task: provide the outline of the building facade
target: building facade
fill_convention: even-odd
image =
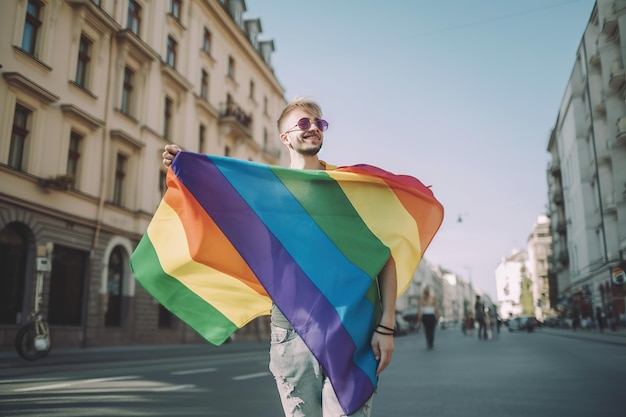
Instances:
[[[552,241],[552,255],[549,262],[548,281],[558,289],[558,296],[550,299],[568,318],[577,313],[582,318],[591,316],[597,308],[614,314],[624,320],[624,285],[611,279],[626,254],[626,81],[624,68],[626,61],[626,1],[600,0],[595,4],[580,43],[573,69],[547,147],[551,159],[547,175]]]
[[[275,123],[285,103],[284,90],[275,76],[271,63],[274,42],[263,35],[259,18],[246,18],[245,0],[6,0],[0,6],[0,252],[0,348],[12,348],[15,335],[34,306],[37,275],[43,277],[41,309],[49,319],[54,346],[76,347],[139,343],[171,343],[198,341],[199,336],[155,302],[135,281],[129,268],[129,257],[146,228],[166,186],[161,154],[166,143],[178,143],[183,149],[284,166],[289,158],[279,142]],[[43,271],[36,258],[46,257],[52,267]],[[262,332],[261,324],[253,323],[248,333]]]
[[[501,259],[496,267],[495,272],[498,307],[499,313],[503,320],[524,315],[535,315],[535,303],[534,299],[528,254],[525,250],[515,249],[510,256]]]
[[[398,299],[396,303],[396,310],[399,315],[407,317],[412,320],[415,318],[424,288],[429,287],[432,295],[437,299],[440,316],[440,321],[448,326],[453,325],[459,325],[467,316],[473,316],[473,303],[477,293],[469,281],[457,274],[432,263],[426,259],[422,259],[407,289]],[[488,303],[491,303],[489,296],[485,294],[484,296]]]
[[[550,231],[550,219],[544,215],[539,215],[528,239],[527,251],[528,250],[529,271],[531,280],[531,290],[535,306],[535,317],[541,321],[553,315],[552,307],[550,301],[550,293],[551,287],[548,280],[548,263],[551,252],[552,237]]]

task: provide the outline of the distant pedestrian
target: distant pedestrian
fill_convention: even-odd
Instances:
[[[599,331],[602,332],[604,331],[605,323],[605,315],[601,307],[596,307],[596,320],[598,327]]]
[[[609,303],[607,317],[608,323],[612,331],[616,331],[617,329],[617,325],[614,312],[613,305]]]
[[[577,331],[578,328],[581,327],[581,319],[579,310],[575,307],[573,310],[572,315],[572,327],[573,331]]]
[[[488,337],[487,332],[485,311],[485,307],[479,295],[477,295],[475,305],[475,318],[479,325],[478,336],[479,339],[487,340]]]
[[[436,298],[430,293],[430,289],[427,285],[423,291],[423,293],[418,306],[418,324],[421,323],[424,325],[424,329],[427,345],[427,349],[431,350],[434,346],[434,338],[435,328],[439,318],[439,312]]]
[[[495,305],[491,305],[490,307],[486,308],[487,312],[486,319],[487,317],[487,323],[488,335],[490,339],[494,337],[499,332],[499,328],[497,326],[497,310]]]

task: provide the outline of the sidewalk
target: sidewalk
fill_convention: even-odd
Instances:
[[[88,362],[119,361],[131,361],[139,359],[160,358],[164,357],[164,352],[169,352],[165,355],[178,356],[197,356],[259,351],[269,351],[269,342],[238,342],[228,343],[221,346],[216,346],[208,343],[188,344],[138,345],[132,345],[80,348],[61,348],[55,349],[54,344],[48,356],[31,361],[21,358],[15,350],[0,350],[0,370],[7,369],[25,368],[33,366],[47,366],[72,364]]]
[[[538,332],[555,336],[587,340],[591,341],[621,345],[626,346],[626,328],[621,327],[616,330],[618,331],[607,330],[600,332],[597,330],[574,330],[567,328],[561,328],[543,327],[536,330]]]
[[[209,343],[187,344],[137,345],[79,348],[53,348],[47,356],[33,361],[24,360],[13,350],[0,350],[0,370],[7,369],[26,368],[34,366],[48,366],[72,364],[88,362],[121,361],[131,361],[139,359],[162,358],[165,352],[173,356],[196,356],[259,351],[269,351],[269,342],[234,342],[219,346],[215,346]],[[601,333],[596,330],[581,330],[573,331],[572,329],[544,327],[536,330],[536,332],[557,337],[561,337],[626,346],[626,328],[620,328],[616,331],[606,330]]]

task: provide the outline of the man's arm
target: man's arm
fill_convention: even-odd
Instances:
[[[391,256],[378,276],[378,280],[382,309],[382,315],[380,323],[383,326],[393,329],[395,328],[395,313],[397,289],[397,277],[395,263]],[[376,373],[378,375],[389,365],[394,349],[394,339],[393,335],[386,335],[374,332],[371,343],[374,354],[379,363]],[[380,331],[386,332],[383,327]]]

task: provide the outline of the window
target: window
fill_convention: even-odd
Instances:
[[[76,83],[85,89],[87,86],[89,65],[91,57],[92,41],[87,38],[84,34],[81,34],[79,45],[78,60],[77,64],[76,77]]]
[[[114,182],[114,186],[113,203],[120,206],[122,205],[124,201],[123,197],[127,166],[127,157],[122,154],[118,153],[116,159],[115,175]]]
[[[208,94],[208,74],[205,70],[201,70],[201,77],[200,96],[203,98],[207,98]]]
[[[168,36],[167,40],[166,63],[175,69],[176,65],[177,42],[170,36]]]
[[[235,61],[233,57],[231,56],[229,56],[228,62],[228,66],[227,73],[228,77],[229,77],[234,80],[235,78]]]
[[[255,85],[253,80],[250,80],[249,89],[249,97],[250,99],[254,99],[254,97]]]
[[[129,0],[127,20],[127,28],[136,35],[139,36],[140,27],[141,19],[141,8],[135,0]]]
[[[198,153],[205,153],[205,142],[206,128],[204,124],[199,124],[198,135]]]
[[[81,143],[84,137],[74,131],[72,131],[70,135],[70,140],[68,152],[67,168],[66,173],[74,178],[77,178],[79,164]]]
[[[28,128],[30,121],[31,111],[20,105],[16,105],[14,116],[11,140],[9,154],[8,165],[19,170],[24,170],[26,167],[26,151],[28,148],[28,142],[29,132]]]
[[[170,14],[177,19],[180,20],[180,13],[182,5],[182,0],[170,0]]]
[[[207,53],[210,54],[211,50],[211,34],[209,30],[205,27],[204,29],[202,45],[202,50]]]
[[[123,285],[124,268],[123,264],[124,260],[124,252],[122,248],[118,246],[113,249],[109,258],[108,265],[107,283],[106,287],[107,291],[107,307],[105,315],[105,326],[121,326]]]
[[[101,0],[91,0],[92,3],[100,7],[101,5]]]
[[[162,170],[160,170],[159,173],[159,179],[158,183],[160,194],[163,195],[166,190],[167,186],[166,179],[166,171]]]
[[[264,127],[263,130],[263,149],[266,150],[268,146],[268,133],[267,128]]]
[[[170,139],[171,135],[172,115],[173,101],[169,97],[165,97],[164,108],[164,116],[163,135],[165,139]]]
[[[23,35],[22,42],[22,49],[32,55],[36,55],[36,49],[39,30],[42,24],[41,18],[40,18],[43,5],[39,0],[29,0],[28,2],[26,15]]]
[[[133,83],[134,73],[129,67],[125,67],[124,74],[123,87],[122,94],[121,111],[126,114],[131,114],[133,93]]]
[[[268,101],[267,97],[264,97],[263,102],[263,112],[266,116],[267,114]]]
[[[224,156],[229,157],[231,155],[231,151],[229,146],[225,146],[224,149]]]

